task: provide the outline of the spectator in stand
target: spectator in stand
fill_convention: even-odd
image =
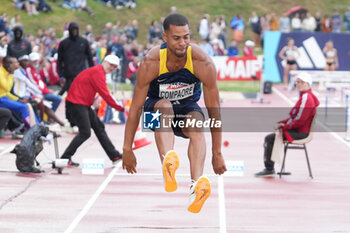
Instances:
[[[43,12],[51,12],[53,11],[50,5],[44,0],[38,0],[38,5],[37,10]]]
[[[310,12],[307,12],[306,15],[307,16],[303,19],[301,27],[302,27],[302,31],[307,32],[314,32],[316,28],[317,24],[316,26],[316,21],[314,17],[312,16]]]
[[[322,32],[332,32],[332,22],[329,16],[330,15],[325,15],[322,21]]]
[[[0,43],[0,67],[2,64],[2,59],[7,56],[8,39],[8,36],[3,36],[2,38],[1,36]]]
[[[131,33],[133,40],[137,39],[139,30],[138,23],[138,22],[135,18],[132,22],[132,26]]]
[[[62,100],[62,97],[58,95],[53,94],[47,87],[47,86],[41,77],[37,70],[39,65],[40,59],[40,54],[34,52],[29,55],[29,60],[30,60],[29,64],[26,68],[26,73],[29,79],[34,83],[36,83],[39,89],[42,93],[44,97],[44,100],[46,100],[52,103],[52,105],[51,109],[55,112],[57,109]]]
[[[256,56],[254,54],[253,47],[254,49],[254,42],[250,40],[247,40],[245,43],[245,47],[243,49],[243,53],[244,57],[252,57]]]
[[[48,117],[56,122],[62,126],[64,126],[64,124],[56,115],[54,111],[50,108],[51,106],[44,101],[44,97],[42,92],[36,83],[31,81],[27,75],[26,70],[29,64],[29,55],[25,55],[19,58],[19,65],[16,70],[14,74],[15,80],[15,84],[14,89],[19,97],[35,100],[36,101],[29,101],[34,109],[39,108],[41,114],[46,113]],[[41,118],[42,120],[42,115]]]
[[[241,14],[237,14],[237,16],[232,18],[230,22],[230,27],[233,31],[233,39],[238,43],[242,42],[243,41],[244,27],[244,21],[242,17],[241,18]]]
[[[270,30],[273,31],[278,31],[279,29],[279,22],[275,13],[273,12],[271,13],[270,26]]]
[[[28,107],[26,104],[27,101],[11,93],[12,88],[14,83],[14,76],[13,78],[14,68],[15,59],[7,56],[3,60],[3,64],[0,68],[0,107],[7,108],[13,112],[17,113],[21,116],[22,120],[29,129],[31,124],[29,112]]]
[[[223,43],[225,49],[226,47],[226,32],[227,24],[226,26],[225,16],[223,15],[221,15],[219,16],[220,22],[221,31],[218,37],[218,39],[220,39]]]
[[[0,37],[5,36],[7,34],[9,34],[10,30],[8,26],[8,17],[6,13],[2,13],[0,17]]]
[[[221,28],[221,22],[219,16],[216,16],[215,21],[211,24],[209,38],[211,41],[215,39],[219,39],[218,38],[220,34],[222,29]]]
[[[332,32],[335,33],[339,33],[341,32],[342,20],[342,19],[337,9],[334,9],[333,14],[331,19],[332,23]]]
[[[64,78],[65,82],[64,86],[59,93],[59,95],[63,95],[65,91],[69,90],[71,84],[76,76],[82,71],[89,67],[92,67],[94,64],[91,53],[89,43],[85,38],[79,36],[79,25],[75,22],[71,22],[69,26],[69,37],[61,41],[59,45],[58,52],[58,58],[57,62],[58,66],[58,72],[59,76]]]
[[[250,18],[249,19],[249,25],[251,26],[252,34],[252,38],[254,42],[258,49],[259,46],[260,38],[261,31],[260,18],[256,13],[257,12],[252,12],[252,14]]]
[[[25,69],[28,65],[29,60],[29,56],[28,55],[24,55],[18,59],[19,63],[16,70],[14,72],[14,81],[13,92],[18,96],[24,98],[28,98],[32,97],[39,98],[43,98],[42,93],[39,89],[36,83],[31,82],[31,81],[26,74]]]
[[[322,26],[322,21],[321,16],[319,11],[317,11],[315,15],[316,26],[315,31],[317,32],[321,32]]]
[[[89,15],[93,17],[95,14],[87,5],[87,1],[85,0],[75,0],[77,7],[78,10],[82,10],[87,12]]]
[[[14,38],[8,45],[7,52],[7,56],[13,57],[18,59],[20,57],[24,55],[28,55],[32,52],[32,48],[30,42],[27,40],[23,38],[23,28],[18,26],[14,28],[13,27]]]
[[[151,23],[151,26],[149,27],[149,31],[148,35],[149,43],[153,43],[153,41],[159,39],[157,40],[162,40],[162,35],[160,30],[158,26],[158,22],[155,20],[154,19]]]
[[[49,72],[48,70],[49,78],[49,84],[50,86],[55,85],[57,85],[61,87],[63,86],[63,82],[62,84],[61,79],[58,73],[58,69],[57,62],[58,55],[59,54],[55,53],[53,59],[52,57],[52,61],[50,63]]]
[[[121,22],[120,21],[116,21],[115,25],[112,26],[112,34],[113,36],[117,36],[119,37],[123,35],[124,33],[124,31],[121,25]]]
[[[299,13],[295,13],[294,17],[292,19],[291,23],[292,31],[295,32],[301,32],[301,21]]]
[[[208,14],[204,14],[204,15],[200,21],[198,27],[198,32],[202,40],[207,39],[209,38],[210,28],[209,22],[210,16]]]
[[[17,26],[23,27],[23,26],[21,22],[21,18],[19,14],[15,14],[11,20],[10,23],[10,28],[15,28]]]
[[[350,5],[347,9],[347,12],[344,13],[344,20],[345,28],[346,32],[350,32]]]
[[[290,31],[290,19],[286,14],[282,14],[284,15],[280,18],[279,23],[279,30],[283,33],[289,33]]]
[[[23,2],[24,6],[24,9],[27,11],[28,15],[33,15],[31,14],[37,15],[40,13],[37,10],[37,9],[39,2],[36,0],[19,0],[17,1]],[[22,7],[21,9],[23,9],[23,4]]]
[[[138,67],[139,67],[140,59],[138,56],[135,56],[131,62],[129,63],[127,72],[126,77],[128,79],[129,79],[133,86],[133,88],[132,92],[134,92],[134,88],[136,83],[136,79]]]
[[[41,63],[41,68],[39,72],[40,78],[44,81],[46,85],[49,85],[49,71],[50,63],[48,59],[44,57],[43,61]]]
[[[113,37],[113,24],[111,22],[107,22],[105,27],[102,32],[102,35],[106,35],[107,36],[106,40],[107,38],[107,44],[109,45],[110,42]]]
[[[219,41],[218,39],[214,39],[213,41],[212,39],[211,45],[212,43],[213,52],[214,52],[213,56],[222,56],[224,55],[224,51],[220,48]]]
[[[92,27],[89,23],[86,27],[84,34],[83,32],[83,37],[88,40],[88,41],[91,45],[94,41],[95,37],[92,30]]]
[[[268,14],[264,14],[260,19],[261,32],[260,37],[261,47],[263,47],[264,43],[264,36],[265,32],[270,30],[270,15]]]
[[[214,56],[214,52],[212,46],[209,42],[209,39],[203,39],[201,44],[200,42],[200,47],[210,56]]]
[[[227,49],[227,56],[238,56],[239,52],[239,50],[237,46],[237,42],[234,40],[232,40],[230,45]]]

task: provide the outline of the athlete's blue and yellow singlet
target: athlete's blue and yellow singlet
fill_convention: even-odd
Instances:
[[[159,76],[152,81],[149,88],[147,97],[152,98],[158,98],[165,99],[169,100],[172,104],[183,104],[192,102],[196,102],[199,100],[201,93],[201,81],[194,75],[192,59],[191,46],[188,46],[187,53],[187,59],[186,63],[184,67],[178,71],[174,72],[169,72],[166,66],[167,58],[167,44],[163,43],[160,48],[160,57]]]

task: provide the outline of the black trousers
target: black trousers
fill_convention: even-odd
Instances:
[[[272,171],[274,168],[274,163],[271,159],[272,151],[274,143],[275,137],[275,133],[273,133],[266,136],[264,142],[264,164],[266,169],[270,171]],[[309,135],[306,133],[302,133],[296,130],[287,130],[287,131],[293,139],[297,140],[306,138]],[[283,140],[286,140],[285,136],[283,134]]]
[[[67,119],[77,125],[79,129],[79,133],[75,136],[69,145],[64,152],[61,158],[65,158],[69,159],[73,156],[80,145],[88,139],[91,135],[91,128],[92,128],[100,143],[106,153],[112,162],[117,156],[121,157],[119,152],[115,148],[108,136],[105,130],[105,126],[97,116],[96,112],[87,106],[76,104],[66,101],[66,113]]]

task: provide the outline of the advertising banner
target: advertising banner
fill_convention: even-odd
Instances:
[[[327,41],[332,40],[335,48],[337,49],[338,54],[339,66],[338,71],[350,71],[350,34],[342,33],[332,33],[310,32],[305,32],[283,33],[276,31],[269,31],[264,34],[264,81],[281,82],[283,75],[285,62],[280,58],[279,54],[283,47],[287,45],[287,38],[293,38],[295,42],[295,46],[298,48],[299,54],[296,61],[297,63],[298,70],[320,70],[318,71],[324,70],[326,63],[326,56],[323,52],[323,49]]]
[[[217,81],[229,81],[236,80],[243,81],[260,80],[261,76],[262,68],[262,56],[256,57],[236,57],[220,56],[212,57],[217,70]]]

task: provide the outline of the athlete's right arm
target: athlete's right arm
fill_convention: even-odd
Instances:
[[[132,150],[132,146],[135,134],[138,127],[143,105],[145,101],[149,87],[151,81],[158,76],[159,68],[159,47],[149,51],[148,55],[143,59],[138,70],[137,75],[137,81],[135,86],[134,93],[131,106],[129,112],[128,119],[126,125],[124,134],[123,155],[123,169],[126,169],[128,173],[136,173],[136,158]]]
[[[282,60],[286,60],[286,56],[285,58],[284,54],[286,50],[286,47],[283,47],[279,54],[279,56]]]

